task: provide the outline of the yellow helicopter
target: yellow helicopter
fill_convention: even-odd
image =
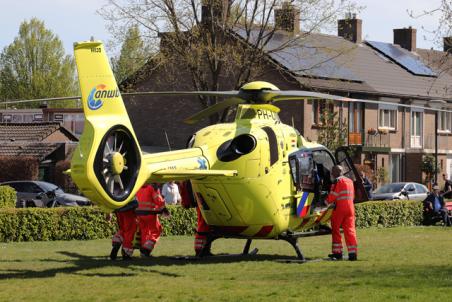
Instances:
[[[274,85],[264,82],[253,82],[245,85],[238,91],[216,92],[157,92],[145,93],[151,95],[197,95],[224,96],[226,100],[204,110],[186,120],[192,123],[230,106],[237,105],[235,121],[209,126],[200,130],[191,138],[187,149],[149,154],[142,154],[103,46],[100,40],[74,43],[75,58],[78,71],[84,113],[86,118],[83,134],[71,162],[71,176],[78,187],[86,196],[106,210],[112,210],[123,206],[129,202],[144,183],[163,182],[170,180],[190,180],[195,198],[205,220],[213,229],[210,241],[223,237],[234,237],[248,239],[243,254],[248,253],[252,239],[282,239],[287,241],[295,248],[298,258],[305,260],[297,242],[297,237],[328,233],[328,225],[333,209],[323,203],[324,194],[330,189],[330,169],[336,164],[343,164],[347,176],[355,181],[358,202],[367,198],[360,178],[345,149],[341,149],[334,155],[322,145],[306,141],[293,127],[283,124],[278,117],[279,109],[271,103],[282,100],[297,100],[309,98],[333,98],[329,95],[304,91],[281,91]],[[325,226],[315,231],[305,232],[320,225]],[[335,97],[346,102],[347,98]]]

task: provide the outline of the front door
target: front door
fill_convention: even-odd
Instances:
[[[349,145],[361,145],[362,143],[362,103],[353,102],[349,102]]]
[[[369,200],[369,198],[363,184],[363,181],[361,177],[349,155],[349,149],[346,147],[340,147],[336,150],[335,155],[337,162],[337,164],[342,166],[344,173],[343,175],[353,180],[355,191],[355,198],[354,202],[356,203],[365,201]]]

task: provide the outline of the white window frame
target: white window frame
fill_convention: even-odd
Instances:
[[[315,126],[323,126],[321,122],[320,123],[322,111],[320,109],[321,106],[325,106],[325,110],[331,109],[329,110],[333,110],[335,109],[334,105],[329,102],[328,100],[324,99],[316,99],[312,100],[312,113],[311,111],[312,125]]]
[[[385,129],[395,131],[397,130],[398,118],[398,109],[396,105],[380,104],[378,109],[378,129]],[[389,117],[387,125],[384,120],[382,125],[382,121],[382,114],[383,116],[385,111],[387,111]],[[392,121],[391,115],[394,115],[394,123],[395,124],[391,125],[391,119]]]
[[[452,129],[452,113],[450,112],[439,111],[438,114],[438,132],[441,133],[451,133]],[[445,122],[443,124],[443,122],[445,118]]]
[[[411,148],[423,148],[424,140],[424,135],[425,131],[424,126],[425,123],[424,110],[420,108],[411,108],[410,117],[410,142]],[[420,124],[421,122],[420,129],[421,133],[417,136],[419,136],[419,141],[417,145],[415,141],[413,134],[413,120],[412,122],[413,117],[413,113],[414,113],[416,112],[420,113]]]

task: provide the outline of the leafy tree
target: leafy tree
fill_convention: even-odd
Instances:
[[[330,110],[325,110],[319,115],[320,123],[318,133],[318,142],[334,152],[338,147],[346,145],[347,141],[347,124],[345,119],[341,119],[338,114],[338,111]]]
[[[74,74],[75,69],[73,59],[69,56],[64,54],[64,49],[61,40],[49,30],[45,28],[44,22],[34,18],[29,21],[25,21],[20,25],[19,34],[9,46],[5,47],[0,55],[0,100],[13,100],[68,96],[73,95],[77,93],[76,84]],[[67,102],[60,102],[56,105],[63,106],[68,106]],[[26,106],[33,106],[38,104],[27,104]]]
[[[435,168],[435,158],[432,154],[428,154],[423,156],[421,166],[421,171],[425,173],[426,174],[425,181],[428,184],[432,183],[432,181],[435,177],[435,174],[439,172],[440,170],[438,164]]]
[[[116,79],[120,82],[125,79],[136,71],[143,66],[149,57],[149,52],[146,47],[140,35],[140,31],[138,26],[134,25],[129,28],[125,37],[125,39],[122,45],[121,51],[119,56],[112,59],[112,64]]]
[[[260,77],[265,71],[269,62],[268,55],[291,47],[311,34],[336,24],[336,17],[346,12],[358,9],[352,0],[299,0],[285,1],[283,5],[293,12],[295,7],[299,8],[304,30],[288,36],[288,40],[276,45],[270,43],[279,29],[274,22],[275,12],[281,2],[277,0],[153,0],[143,1],[127,0],[121,1],[109,0],[109,4],[98,11],[110,24],[110,29],[113,35],[119,38],[129,24],[139,24],[149,42],[156,50],[160,47],[159,55],[153,59],[153,66],[160,69],[165,76],[161,81],[171,84],[175,89],[206,90],[238,89],[244,84]],[[205,107],[215,104],[217,97],[200,96],[200,102]],[[220,116],[216,115],[211,118],[211,123],[215,123]],[[180,82],[182,72],[187,80]],[[331,56],[337,56],[336,52]],[[283,15],[282,19],[288,17]]]

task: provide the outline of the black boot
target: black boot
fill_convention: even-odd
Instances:
[[[328,257],[334,260],[341,260],[343,259],[343,255],[339,253],[332,253],[334,254],[329,254]]]
[[[112,246],[112,249],[110,255],[110,259],[112,260],[116,260],[117,256],[118,253],[121,246],[122,245],[118,243],[114,243]]]
[[[152,256],[150,254],[151,252],[151,251],[147,249],[143,248],[140,248],[140,253],[141,257],[147,258]]]
[[[121,251],[122,253],[122,260],[131,260],[132,258],[132,256],[128,254],[123,250]]]
[[[356,261],[357,259],[357,254],[355,253],[349,253],[348,257],[349,261]]]

